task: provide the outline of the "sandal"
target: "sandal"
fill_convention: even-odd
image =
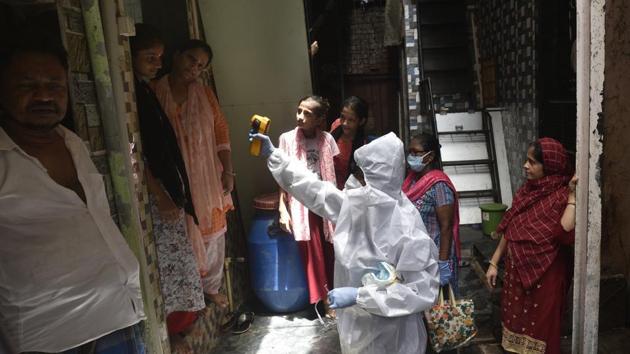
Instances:
[[[254,313],[252,312],[242,312],[237,318],[237,320],[235,324],[232,329],[232,333],[235,334],[241,334],[247,332],[250,328],[254,320]]]
[[[236,312],[228,312],[224,317],[224,321],[220,324],[219,329],[222,333],[226,333],[232,330],[236,324],[239,316]]]

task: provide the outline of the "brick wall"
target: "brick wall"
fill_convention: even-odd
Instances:
[[[349,44],[345,69],[345,74],[386,74],[392,72],[388,58],[388,54],[384,44],[384,32],[385,18],[383,6],[370,6],[365,8],[358,7],[351,10],[349,21]]]
[[[498,105],[506,109],[503,113],[503,123],[512,188],[515,190],[525,181],[522,167],[525,157],[528,143],[536,139],[538,134],[538,116],[536,86],[536,76],[537,72],[536,55],[537,15],[536,0],[507,1],[503,0],[477,0],[477,8],[478,34],[481,59],[491,58],[495,60],[497,70],[496,75],[497,83]]]

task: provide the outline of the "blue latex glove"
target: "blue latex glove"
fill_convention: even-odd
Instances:
[[[276,149],[268,136],[260,133],[252,134],[252,131],[250,131],[249,136],[249,142],[253,141],[253,139],[256,139],[261,141],[261,151],[260,155],[266,158],[270,156],[273,152]]]
[[[343,287],[339,288],[336,288],[328,292],[328,296],[329,306],[332,309],[344,308],[356,304],[356,301],[358,293],[358,288],[350,287]]]
[[[440,281],[440,285],[443,286],[449,283],[453,275],[453,274],[450,267],[449,261],[444,261],[438,260],[439,269]]]

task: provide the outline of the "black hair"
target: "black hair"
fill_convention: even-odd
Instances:
[[[543,168],[543,172],[545,172],[545,168],[543,154],[542,148],[541,144],[537,141],[536,141],[529,143],[529,147],[533,148],[533,156],[535,160],[542,164]]]
[[[138,51],[152,48],[157,45],[163,45],[164,41],[159,30],[155,27],[151,25],[142,23],[137,23],[135,26],[135,36],[130,38],[130,47],[132,56],[136,55]]]
[[[531,141],[533,142],[529,143],[529,147],[534,148],[534,158],[544,166],[545,164],[544,160],[543,162],[542,147],[539,142],[535,141]]]
[[[67,73],[68,67],[67,52],[61,43],[60,39],[42,31],[30,31],[26,30],[26,32],[19,33],[12,37],[8,43],[3,43],[0,47],[0,80],[2,80],[6,69],[7,69],[16,55],[22,53],[33,53],[50,55],[56,58]]]
[[[200,49],[204,51],[208,56],[208,64],[212,63],[213,56],[213,52],[210,45],[205,42],[201,40],[195,39],[191,39],[182,43],[175,48],[175,52],[181,54],[189,50],[196,49]]]
[[[348,177],[350,177],[350,175],[355,175],[355,178],[365,180],[365,176],[363,171],[354,161],[354,159],[352,159],[352,161],[350,164],[349,173]]]
[[[434,158],[431,164],[434,168],[438,166],[441,156],[440,150],[441,146],[435,136],[431,134],[425,133],[420,133],[412,136],[411,141],[417,141],[422,147],[425,153],[430,151],[434,152]]]
[[[369,108],[367,102],[358,96],[351,96],[343,101],[342,107],[351,109],[360,120],[366,120],[367,122]],[[353,139],[351,152],[349,162],[348,174],[347,178],[351,173],[356,164],[354,160],[354,152],[359,148],[365,144],[365,122],[363,125],[359,125],[358,129]],[[343,135],[343,128],[341,125],[334,129],[331,133],[336,142]]]
[[[351,109],[355,113],[359,119],[368,119],[368,113],[369,107],[366,101],[361,98],[357,96],[350,96],[343,101],[342,107]]]
[[[319,118],[326,119],[328,112],[330,108],[330,105],[327,99],[321,96],[314,95],[310,95],[301,98],[298,103],[298,105],[303,102],[309,100],[315,101],[319,105],[313,109],[313,113]]]
[[[544,165],[542,148],[541,144],[537,141],[536,141],[529,143],[529,147],[533,148],[533,155],[536,161],[537,161]]]

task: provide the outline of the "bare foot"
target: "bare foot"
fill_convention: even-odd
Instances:
[[[226,308],[230,305],[229,304],[227,297],[224,295],[219,293],[215,294],[207,294],[206,292],[205,296],[209,301],[217,305],[218,307],[222,308]]]
[[[184,337],[179,334],[175,334],[170,336],[169,337],[172,354],[194,354],[193,350],[189,343],[185,339]]]

